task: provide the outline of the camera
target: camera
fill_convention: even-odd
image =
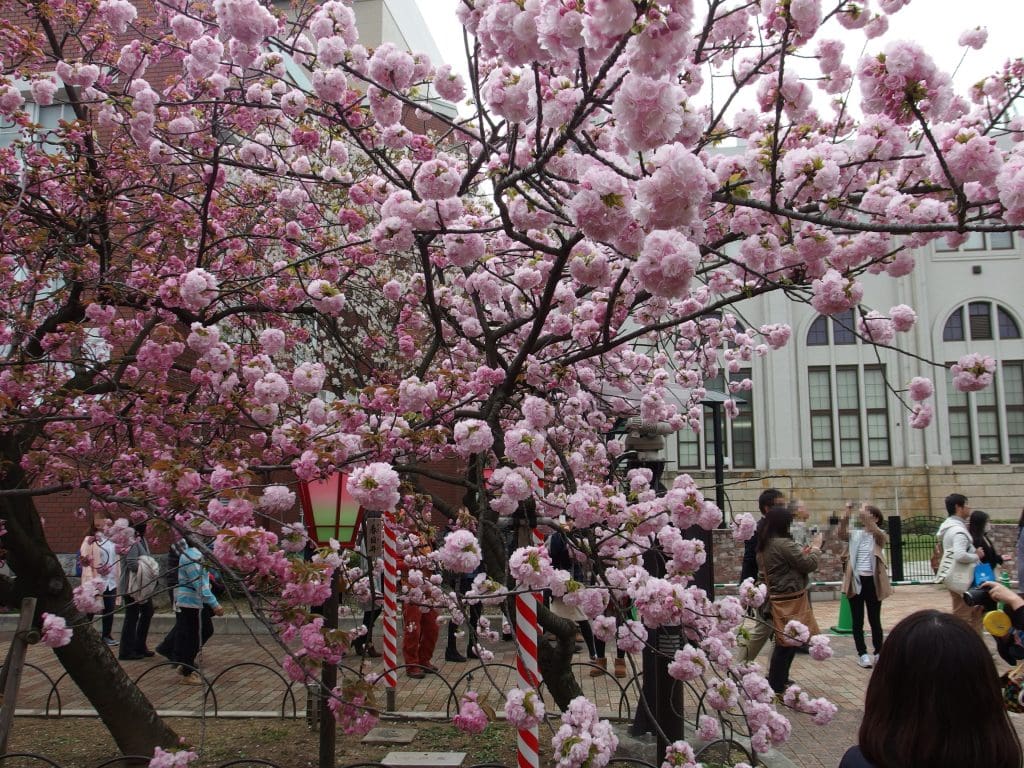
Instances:
[[[962,596],[966,605],[973,607],[983,605],[989,600],[988,594],[990,587],[975,587],[965,591]]]

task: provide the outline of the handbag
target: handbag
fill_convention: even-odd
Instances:
[[[994,570],[991,564],[985,563],[978,563],[975,567],[973,574],[973,586],[977,587],[986,582],[995,581],[995,577]]]
[[[794,640],[786,634],[785,629],[789,621],[798,621],[807,627],[811,636],[820,634],[820,630],[813,613],[807,588],[791,593],[772,594],[771,587],[767,577],[767,568],[764,568],[765,583],[768,589],[768,601],[770,605],[772,625],[775,631],[775,639],[778,645],[791,647],[802,645],[799,641]]]
[[[944,549],[940,564],[934,580],[935,584],[942,584],[948,590],[956,594],[961,594],[973,585],[975,563],[963,563],[956,560],[952,547]],[[956,531],[960,535],[967,536],[966,532]]]

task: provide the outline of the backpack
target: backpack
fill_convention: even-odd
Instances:
[[[144,602],[150,600],[159,587],[160,568],[156,559],[149,555],[140,555],[138,559],[137,570],[128,576],[127,595],[137,602]]]
[[[939,569],[943,554],[942,540],[941,537],[936,537],[936,540],[930,560],[930,564],[933,572],[937,574]]]

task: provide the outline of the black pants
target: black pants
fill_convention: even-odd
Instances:
[[[187,674],[194,670],[196,656],[200,648],[213,634],[212,609],[205,605],[202,609],[190,608],[179,608],[176,613],[176,619],[174,627],[161,643],[157,650],[171,660],[182,665],[182,674]]]
[[[871,628],[874,654],[879,654],[883,640],[883,632],[880,618],[881,602],[878,598],[873,576],[861,575],[860,579],[861,589],[860,594],[849,598],[851,612],[853,637],[858,656],[867,654],[864,632],[864,616],[866,608],[869,623]]]
[[[467,650],[472,650],[475,643],[476,632],[478,623],[482,615],[483,607],[480,602],[474,602],[468,606],[468,628],[466,634],[467,646]],[[461,624],[456,624],[450,619],[447,626],[447,643],[446,650],[451,651],[457,651],[457,639],[456,635]]]
[[[363,612],[362,624],[366,627],[367,632],[356,639],[353,643],[353,648],[357,653],[361,653],[363,648],[368,644],[372,647],[373,628],[376,620],[382,611],[382,608],[376,608]]]
[[[599,658],[604,658],[606,651],[606,641],[600,639],[595,637],[596,656]],[[617,648],[616,654],[617,658],[624,659],[625,657],[625,651]]]
[[[103,609],[103,613],[101,616],[101,634],[103,638],[112,638],[112,632],[114,619],[114,615],[116,608],[116,589],[107,589],[102,593]],[[91,622],[95,614],[86,614],[87,620]]]
[[[770,660],[768,675],[768,682],[773,691],[777,693],[783,693],[786,688],[786,682],[789,678],[791,666],[797,652],[797,646],[786,646],[776,641]]]
[[[147,649],[147,639],[154,608],[152,600],[148,600],[140,602],[136,601],[129,596],[125,596],[125,607],[121,635],[120,656],[124,658],[142,656]]]

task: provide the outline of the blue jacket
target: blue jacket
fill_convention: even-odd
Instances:
[[[177,607],[200,609],[204,603],[212,608],[217,608],[219,603],[211,591],[209,572],[202,562],[202,555],[197,548],[190,546],[180,554],[178,565],[178,582],[173,596]]]

